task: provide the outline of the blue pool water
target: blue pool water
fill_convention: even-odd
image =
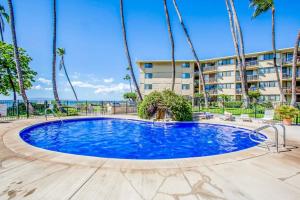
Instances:
[[[249,148],[257,145],[258,143],[254,142],[249,139],[249,130],[222,125],[199,123],[155,123],[131,120],[104,118],[94,118],[92,119],[87,119],[65,120],[64,123],[58,122],[45,123],[32,126],[23,130],[20,135],[23,140],[32,145],[44,149],[66,153],[90,156],[110,158],[135,159],[161,159],[182,158],[208,156],[233,152]]]

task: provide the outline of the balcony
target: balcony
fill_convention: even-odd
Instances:
[[[247,77],[247,81],[258,81],[259,77],[258,75],[248,75]]]
[[[282,80],[287,80],[292,79],[292,75],[290,74],[282,74]],[[297,79],[299,79],[300,78],[300,74],[297,74]]]
[[[217,66],[213,65],[215,66],[204,66],[203,68],[203,72],[217,71]]]
[[[254,61],[250,61],[246,62],[246,66],[247,70],[249,68],[257,68],[258,66],[258,61],[256,60],[252,60]]]
[[[218,90],[216,89],[209,89],[211,90],[206,90],[209,95],[217,95],[218,94]]]
[[[290,87],[284,87],[283,90],[284,93],[287,94],[292,94],[292,88]],[[296,94],[300,94],[300,86],[297,86],[296,89]]]
[[[205,82],[206,83],[211,83],[209,84],[217,83],[217,79],[215,78],[208,78],[210,79],[206,79]]]

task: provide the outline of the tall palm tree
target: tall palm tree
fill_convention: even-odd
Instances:
[[[295,107],[297,106],[296,102],[297,102],[296,90],[297,74],[297,64],[299,53],[300,37],[300,32],[299,30],[295,44],[293,56],[293,60],[292,75],[292,94],[291,105]]]
[[[273,58],[273,63],[275,68],[276,76],[278,84],[278,88],[280,92],[280,99],[281,103],[285,103],[286,102],[286,98],[283,92],[282,85],[281,83],[279,70],[277,65],[276,50],[276,41],[275,18],[275,4],[274,0],[251,0],[250,2],[250,6],[251,6],[254,8],[254,12],[252,17],[255,18],[264,13],[270,10],[271,10],[272,16],[272,38]]]
[[[61,103],[59,98],[57,89],[56,74],[56,50],[57,32],[57,15],[56,4],[56,0],[53,0],[53,39],[52,56],[52,82],[54,98],[58,107],[58,108],[61,112],[63,111],[62,108]]]
[[[132,89],[131,78],[129,74],[125,74],[127,75],[124,77],[124,80],[128,81],[130,85],[130,90],[132,94]]]
[[[0,29],[1,41],[4,42],[4,35],[5,27],[4,18],[9,25],[9,14],[7,14],[5,9],[1,4],[0,6]],[[10,84],[13,91],[13,99],[14,103],[16,102],[17,98],[16,89],[15,85],[13,81],[13,77],[11,71],[9,67],[7,67],[6,70],[7,71]]]
[[[60,64],[60,70],[62,70],[63,69],[69,83],[69,85],[70,85],[76,100],[77,102],[78,100],[78,98],[74,88],[68,74],[65,66],[64,57],[66,53],[65,49],[63,48],[58,48],[57,50],[57,54],[61,57]]]
[[[165,13],[168,29],[169,38],[171,46],[171,50],[172,66],[172,81],[171,90],[174,91],[175,85],[176,72],[175,59],[175,47],[173,35],[171,25],[169,13],[168,9],[167,2],[166,0],[163,0],[164,7]]]
[[[139,97],[142,102],[143,98],[140,91],[136,78],[134,72],[131,57],[128,46],[127,37],[126,27],[125,24],[124,15],[123,0],[120,0],[120,10],[121,20],[123,36],[124,45],[125,49],[125,53],[127,58],[128,64],[130,71],[131,77],[135,86],[136,89]]]
[[[14,48],[14,53],[16,66],[17,76],[18,76],[20,93],[24,102],[27,107],[28,104],[28,108],[27,108],[30,112],[31,113],[33,112],[33,108],[29,102],[28,99],[25,89],[24,85],[22,68],[20,62],[19,51],[17,41],[16,31],[15,26],[14,9],[13,7],[12,0],[8,0],[8,4],[10,16],[10,24],[12,36],[12,40]]]
[[[250,99],[248,95],[247,81],[246,70],[245,54],[243,36],[239,21],[233,0],[225,0],[226,6],[228,13],[231,31],[234,45],[237,56],[238,67],[240,75],[241,83],[242,94],[244,103],[244,107],[248,108],[250,103]]]
[[[201,66],[200,61],[193,44],[188,31],[186,27],[182,18],[182,16],[177,4],[176,0],[173,0],[173,4],[177,13],[177,15],[179,19],[181,25],[186,37],[188,43],[193,54],[194,58],[196,61],[199,71],[199,76],[202,83],[203,94],[205,103],[205,107],[208,107],[208,96],[206,92],[205,85],[205,81]]]

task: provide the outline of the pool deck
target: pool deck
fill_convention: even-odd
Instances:
[[[13,200],[18,199],[30,199],[55,200],[72,199],[92,200],[96,199],[103,200],[198,200],[202,199],[219,200],[227,199],[232,200],[236,199],[263,200],[268,199],[277,200],[300,200],[300,147],[300,132],[300,127],[295,126],[287,127],[287,143],[289,151],[283,151],[279,153],[270,152],[262,148],[257,147],[237,152],[222,155],[198,158],[151,161],[145,161],[96,158],[72,155],[48,151],[30,146],[21,140],[18,135],[19,131],[27,126],[46,121],[42,118],[36,119],[20,120],[4,123],[0,121],[0,200],[5,199]],[[204,122],[226,124],[253,129],[263,125],[256,122],[226,122],[213,119]],[[272,133],[266,130],[265,134],[271,137]],[[130,116],[113,116],[122,118]],[[135,119],[134,115],[129,117]]]

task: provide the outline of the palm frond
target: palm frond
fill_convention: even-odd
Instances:
[[[264,13],[270,10],[274,7],[274,0],[250,0],[250,7],[254,8],[254,12],[252,16],[252,18],[255,18]]]

